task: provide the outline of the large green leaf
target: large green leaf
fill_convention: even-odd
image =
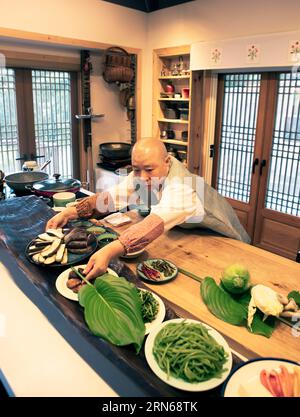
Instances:
[[[247,317],[247,311],[244,306],[235,301],[231,296],[220,287],[216,283],[214,279],[210,277],[206,277],[203,281],[200,287],[201,296],[204,302],[212,313],[219,318],[224,321],[234,325],[243,325]]]
[[[145,333],[145,327],[141,313],[141,301],[135,286],[131,284],[124,278],[114,276],[109,274],[105,274],[95,280],[94,285],[89,284],[83,286],[79,292],[79,299],[80,305],[84,307],[84,316],[87,324],[92,333],[105,339],[115,345],[122,346],[133,343],[138,353],[142,345]]]

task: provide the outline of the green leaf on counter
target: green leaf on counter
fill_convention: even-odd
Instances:
[[[300,309],[300,292],[298,291],[292,291],[287,295],[288,299],[293,298],[296,303]]]
[[[200,292],[203,300],[212,314],[224,321],[234,325],[240,325],[244,324],[247,318],[247,309],[243,305],[239,303],[235,300],[226,292],[219,286],[216,283],[214,279],[210,277],[205,277],[200,287]]]
[[[85,320],[89,328],[94,335],[101,337],[113,344],[119,346],[134,344],[137,353],[140,351],[143,341],[145,333],[145,326],[142,318],[141,309],[141,301],[135,286],[122,277],[116,277],[107,273],[96,279],[93,285],[89,284],[83,286],[79,292],[79,303],[84,309],[84,314]]]

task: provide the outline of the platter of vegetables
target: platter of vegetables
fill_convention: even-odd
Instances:
[[[75,227],[72,229],[67,228],[63,229],[50,229],[45,232],[40,234],[27,245],[25,253],[29,261],[37,265],[42,266],[58,267],[76,264],[87,258],[96,250],[98,245],[96,237],[93,233],[89,233],[85,228]]]
[[[166,383],[176,388],[194,392],[205,391],[216,387],[224,382],[231,370],[232,364],[232,356],[231,351],[227,343],[220,333],[211,327],[199,321],[187,319],[174,319],[165,322],[155,328],[149,335],[145,344],[145,354],[147,362],[154,373],[162,380]]]
[[[260,358],[246,362],[232,372],[223,387],[223,396],[228,397],[300,397],[300,366],[295,362],[284,359],[270,358]]]
[[[154,284],[162,284],[168,282],[176,277],[178,273],[178,268],[171,262],[165,259],[153,258],[154,259],[149,259],[137,265],[137,273],[141,279],[149,283]]]

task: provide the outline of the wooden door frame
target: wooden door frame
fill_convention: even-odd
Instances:
[[[256,216],[255,231],[253,242],[254,245],[271,251],[295,260],[297,251],[295,253],[291,253],[288,248],[277,248],[267,242],[263,241],[263,234],[264,220],[266,219],[298,229],[300,228],[300,220],[298,217],[283,213],[264,207],[267,190],[269,174],[271,154],[273,143],[273,137],[276,113],[278,86],[279,81],[278,76],[279,72],[269,73],[269,79],[267,105],[268,110],[265,121],[265,126],[263,134],[264,138],[264,142],[262,150],[262,158],[268,162],[262,170],[262,174],[260,176],[260,185],[258,193]],[[298,251],[300,246],[300,232],[299,235]]]

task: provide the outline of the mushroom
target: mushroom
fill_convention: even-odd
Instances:
[[[280,317],[292,318],[296,319],[300,319],[300,309],[296,311],[284,311],[279,314]]]
[[[281,294],[277,293],[277,297],[280,303],[284,305],[287,305],[289,303],[289,299],[285,296]]]
[[[294,299],[292,298],[290,298],[288,304],[284,306],[284,311],[296,311],[298,310],[298,306]]]

